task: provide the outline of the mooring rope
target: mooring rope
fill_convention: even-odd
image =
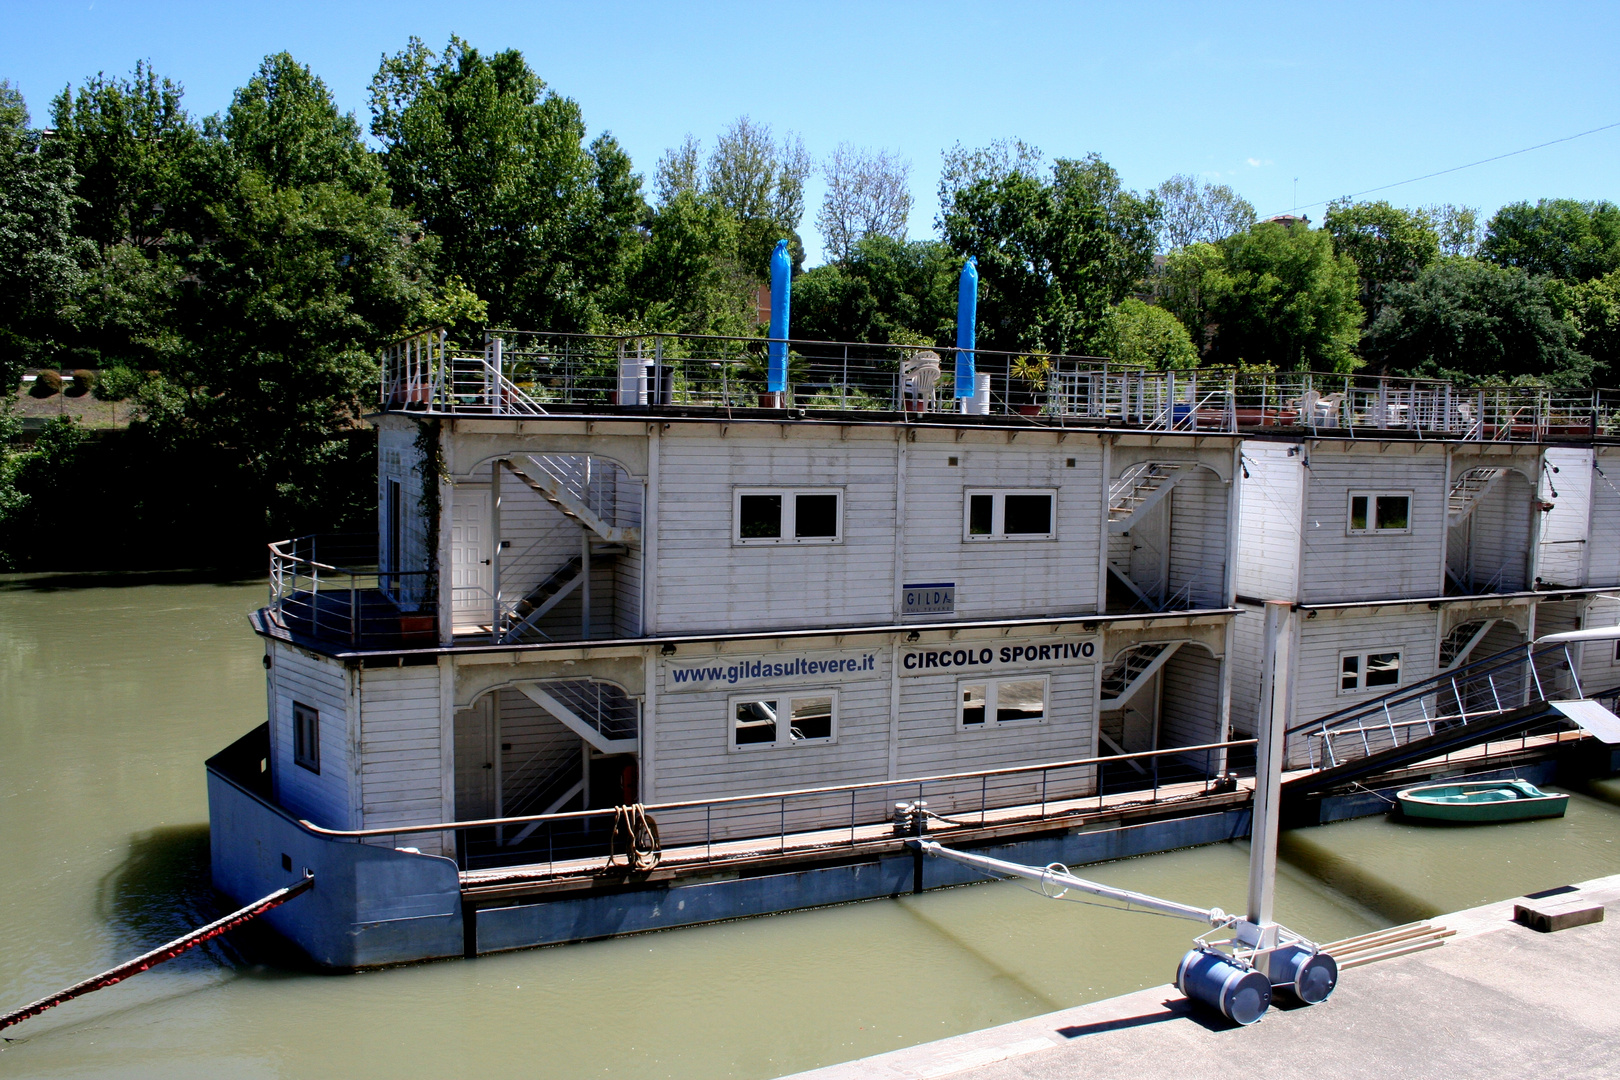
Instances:
[[[646,813],[644,804],[636,804],[616,807],[607,865],[610,869],[616,865],[619,849],[619,839],[622,832],[625,838],[625,864],[634,872],[647,872],[656,867],[661,859],[661,845],[656,822]]]
[[[219,936],[255,918],[310,889],[314,883],[313,875],[307,875],[303,880],[278,890],[251,904],[107,971],[94,976],[16,1010],[0,1015],[0,1029],[6,1028],[72,999],[116,983],[175,957],[197,945]]]

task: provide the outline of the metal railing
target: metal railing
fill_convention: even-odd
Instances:
[[[369,534],[313,534],[270,544],[269,600],[266,612],[271,625],[292,635],[324,641],[379,647],[437,643],[436,584],[428,571],[403,571],[379,567],[376,538]]]
[[[1379,697],[1289,728],[1286,756],[1290,764],[1329,768],[1485,719],[1521,709],[1536,702],[1582,697],[1577,663],[1566,644],[1554,644],[1538,648],[1520,645]]]
[[[730,409],[759,407],[854,412],[865,411],[1043,417],[1058,423],[1119,424],[1147,429],[1227,432],[1271,428],[1348,433],[1399,431],[1455,440],[1528,442],[1620,432],[1620,391],[1528,386],[1464,388],[1443,380],[1306,372],[1238,371],[1224,368],[1154,371],[1100,357],[975,350],[975,371],[990,378],[988,402],[954,397],[955,348],[789,339],[788,391],[780,399],[766,392],[766,339],[663,334],[610,336],[501,330],[488,336],[481,355],[457,355],[438,330],[403,339],[383,351],[380,390],[383,408],[455,414],[529,416],[605,406],[686,406]]]
[[[699,865],[794,851],[848,847],[886,839],[897,802],[925,801],[944,829],[1020,824],[1147,805],[1211,793],[1221,777],[1253,777],[1252,739],[894,781],[878,781],[702,800],[649,804],[645,809],[658,825],[666,858]],[[557,872],[559,863],[605,855],[617,808],[366,830],[329,830],[302,823],[321,835],[356,842],[398,843],[402,836],[454,833],[458,864],[465,870],[517,865],[542,876]],[[526,834],[520,845],[509,840],[518,830]]]

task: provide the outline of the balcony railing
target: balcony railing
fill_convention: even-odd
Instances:
[[[787,392],[779,397],[766,393],[766,339],[665,334],[604,336],[502,330],[490,335],[479,353],[458,353],[438,330],[404,339],[384,351],[380,389],[383,408],[446,414],[536,416],[609,407],[786,408],[819,411],[1035,417],[1049,422],[1131,426],[1144,429],[1229,432],[1269,428],[1360,434],[1402,432],[1456,440],[1532,442],[1561,437],[1620,434],[1620,391],[1532,387],[1461,388],[1448,381],[1303,372],[1253,372],[1218,368],[1158,372],[1097,357],[976,350],[975,373],[988,384],[975,399],[954,397],[957,350],[919,346],[791,340]]]
[[[376,537],[366,534],[317,534],[270,544],[270,594],[266,614],[272,627],[294,637],[354,647],[383,648],[434,645],[438,639],[434,577],[425,570],[405,571],[379,567]]]

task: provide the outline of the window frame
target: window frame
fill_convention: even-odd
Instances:
[[[1054,541],[1059,538],[1057,518],[1059,489],[1052,487],[1035,488],[987,487],[969,487],[963,489],[963,541],[973,543],[1010,541],[1008,542]],[[1005,502],[1008,495],[1025,496],[1047,496],[1050,501],[1050,530],[1045,534],[1029,533],[1006,534],[1005,529]],[[975,496],[992,496],[992,512],[991,531],[985,535],[972,532],[972,501]]]
[[[1395,691],[1405,684],[1404,646],[1341,650],[1338,656],[1338,666],[1336,672],[1336,694],[1341,695],[1365,694],[1369,691],[1379,694]],[[1369,687],[1366,681],[1368,673],[1368,658],[1375,656],[1385,656],[1393,654],[1396,659],[1396,682]],[[1344,667],[1346,659],[1357,659],[1356,685],[1348,688],[1344,686],[1345,672]]]
[[[958,732],[980,732],[1047,723],[1052,713],[1051,676],[1047,671],[993,676],[959,678],[955,684],[956,728]],[[1030,682],[1041,680],[1043,709],[1041,717],[1009,720],[991,720],[997,711],[999,687],[1007,683]],[[964,721],[966,687],[985,685],[985,721],[969,724]]]
[[[839,695],[837,689],[812,687],[729,695],[727,699],[726,720],[728,753],[749,753],[766,750],[830,745],[838,743],[839,729]],[[739,744],[736,738],[736,714],[739,704],[772,700],[786,703],[785,709],[789,719],[785,725],[781,719],[783,707],[778,705],[777,734],[775,741]],[[824,738],[793,739],[791,732],[791,717],[794,700],[828,697],[831,701],[830,734]]]
[[[1412,515],[1415,499],[1413,490],[1369,489],[1348,489],[1346,500],[1346,536],[1395,536],[1412,534]],[[1384,498],[1404,498],[1407,503],[1407,525],[1403,528],[1381,528],[1377,527],[1378,500]],[[1354,501],[1358,498],[1368,499],[1367,518],[1368,526],[1358,529],[1353,527],[1354,513]]]
[[[320,771],[320,713],[318,709],[295,700],[292,704],[292,753],[294,764],[304,768],[319,776]],[[306,713],[309,719],[308,735],[305,732],[304,720]]]
[[[814,545],[818,546],[842,544],[844,539],[843,516],[845,505],[845,488],[829,487],[739,487],[733,489],[733,508],[732,543],[736,546],[777,545]],[[798,496],[832,495],[836,497],[835,534],[831,537],[798,537],[793,535],[796,529],[796,513]],[[777,496],[782,499],[780,529],[782,535],[775,537],[742,537],[742,519],[741,504],[744,496]]]

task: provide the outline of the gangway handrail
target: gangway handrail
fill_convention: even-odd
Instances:
[[[1325,729],[1330,724],[1348,721],[1358,716],[1384,708],[1389,704],[1432,693],[1435,687],[1461,679],[1473,679],[1556,652],[1568,653],[1564,644],[1555,643],[1538,650],[1532,646],[1518,645],[1460,667],[1394,690],[1389,693],[1302,723],[1286,729],[1285,735],[1292,736],[1313,728]]]

